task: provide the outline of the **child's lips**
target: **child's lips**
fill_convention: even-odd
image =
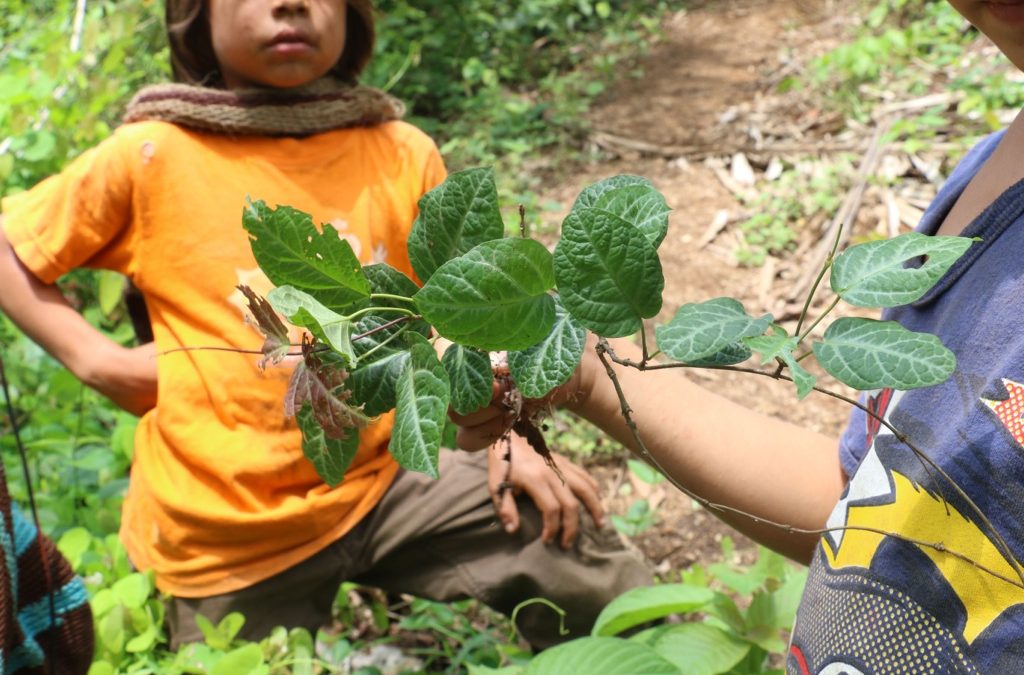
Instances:
[[[286,30],[278,33],[268,44],[268,48],[272,53],[283,56],[303,54],[308,52],[313,49],[310,39],[306,34],[299,31],[290,30]]]

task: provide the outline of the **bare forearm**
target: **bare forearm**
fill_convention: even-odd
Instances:
[[[636,369],[614,366],[646,448],[671,476],[700,497],[766,520],[806,530],[821,529],[844,488],[844,481],[835,440],[768,416],[762,415],[697,386],[676,370],[640,372]],[[636,452],[638,446],[622,415],[618,397],[609,378],[595,371],[589,395],[572,408]],[[749,536],[795,559],[808,561],[818,536],[794,533],[737,513],[719,512],[718,516]],[[613,345],[621,356],[638,357],[638,349],[622,340]]]
[[[151,344],[129,350],[114,342],[93,327],[70,306],[57,287],[41,282],[18,259],[4,233],[0,215],[0,307],[29,337],[57,359],[86,384],[95,389],[129,412],[141,414],[155,406],[157,395],[155,349]]]
[[[0,290],[0,309],[10,317],[29,337],[81,378],[84,374],[84,365],[88,360],[83,357],[83,350],[95,349],[108,340],[79,315],[68,303],[57,287],[42,283],[19,261],[0,226]]]

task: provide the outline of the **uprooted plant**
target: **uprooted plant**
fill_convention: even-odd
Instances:
[[[838,397],[875,415],[856,401],[821,388],[804,363],[813,357],[827,373],[857,390],[921,388],[944,382],[954,371],[956,358],[934,335],[910,331],[896,322],[846,317],[831,322],[820,339],[812,336],[842,300],[857,307],[888,308],[912,302],[923,296],[973,243],[969,238],[909,234],[832,251],[811,291],[795,333],[791,335],[769,315],[750,316],[738,300],[725,297],[682,306],[668,324],[654,328],[658,351],[651,352],[642,325],[661,311],[664,278],[657,250],[667,234],[669,210],[664,198],[647,179],[624,175],[603,180],[583,190],[565,220],[554,252],[525,235],[506,237],[492,173],[487,168],[458,172],[423,197],[408,243],[409,259],[423,287],[387,264],[360,265],[349,244],[328,225],[318,231],[309,216],[285,206],[273,209],[260,202],[251,203],[243,216],[257,262],[276,287],[264,302],[246,289],[254,316],[266,335],[265,358],[274,361],[292,353],[287,329],[276,314],[307,331],[285,406],[302,430],[304,452],[329,484],[339,483],[358,446],[359,430],[368,420],[395,408],[396,416],[389,450],[403,467],[435,476],[448,408],[466,414],[491,402],[495,372],[489,352],[506,352],[508,376],[521,397],[539,400],[571,377],[582,357],[588,330],[597,336],[600,359],[645,370],[672,367],[697,367],[739,370],[793,382],[801,399],[815,391]],[[1024,589],[1024,573],[986,517],[950,477],[886,420],[878,419],[974,511],[1012,564],[1019,579],[1004,579]],[[640,335],[643,359],[636,363],[615,356],[606,339]],[[547,453],[530,407],[518,405],[517,425],[539,451]],[[809,317],[809,309],[827,275],[835,298],[819,316]],[[914,542],[965,560],[994,575],[964,552],[950,551],[940,542]],[[730,507],[711,503],[674,481],[677,487],[714,511],[735,511]],[[453,343],[439,359],[430,338],[435,333]],[[642,456],[657,465],[632,424]],[[631,424],[630,407],[619,389],[623,415]],[[757,356],[759,366],[742,365]]]

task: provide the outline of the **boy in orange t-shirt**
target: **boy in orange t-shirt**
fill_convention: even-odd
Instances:
[[[363,433],[359,453],[338,488],[326,486],[302,454],[297,429],[282,413],[288,369],[259,371],[252,356],[211,351],[169,351],[194,346],[257,348],[261,337],[243,322],[247,310],[235,286],[245,284],[265,293],[270,284],[257,268],[239,220],[246,197],[296,207],[335,227],[364,263],[385,262],[411,275],[405,243],[421,196],[445,178],[443,163],[432,140],[399,119],[402,106],[377,90],[351,85],[369,57],[373,43],[372,9],[366,1],[310,0],[170,0],[167,13],[176,79],[194,84],[147,88],[132,103],[127,124],[60,173],[27,192],[4,200],[0,247],[0,308],[82,380],[133,413],[142,413],[121,534],[134,565],[155,570],[159,588],[173,596],[169,613],[174,644],[199,638],[195,614],[216,620],[231,610],[247,615],[245,635],[256,638],[278,624],[317,627],[327,620],[338,583],[348,578],[443,600],[474,596],[505,612],[529,597],[545,596],[566,607],[573,634],[585,633],[603,604],[622,591],[650,580],[645,568],[613,535],[593,526],[604,518],[594,483],[581,469],[564,462],[565,486],[522,442],[515,443],[512,482],[541,508],[525,502],[505,533],[495,526],[488,485],[496,495],[501,467],[487,467],[487,455],[443,454],[439,482],[401,471],[386,450],[392,420],[386,416]],[[131,349],[118,346],[97,332],[69,307],[53,284],[60,275],[82,265],[125,273],[144,294],[156,343]],[[560,641],[552,613],[528,607],[519,623],[529,641],[542,646]],[[561,547],[546,546],[560,534]]]

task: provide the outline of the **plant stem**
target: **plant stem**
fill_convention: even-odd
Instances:
[[[826,310],[801,334],[799,334],[799,342],[803,342],[813,331],[838,305],[841,299],[837,296]]]
[[[832,265],[833,259],[831,254],[826,260],[807,295],[799,318],[796,330],[796,334],[801,334],[802,327],[809,313],[810,306],[817,291],[825,275]],[[837,236],[836,243],[838,244],[841,228]]]
[[[337,321],[333,322],[329,322],[325,325],[347,321],[354,321],[368,314],[379,313],[383,314],[388,313],[400,314],[409,317],[417,316],[416,312],[404,308],[381,306],[376,306],[359,310],[350,315],[342,317]],[[401,297],[399,296],[390,296],[393,297]]]
[[[360,359],[365,359],[371,356],[378,351],[382,349],[409,330],[409,326],[403,326],[397,331],[389,336],[382,342],[368,350],[367,352],[360,356]]]
[[[406,303],[414,304],[414,300],[409,297],[384,293],[373,293],[369,296],[371,300],[389,300]]]
[[[1014,581],[983,566],[964,555],[947,549],[943,543],[922,542],[894,533],[878,531],[878,533],[948,553],[1002,580],[1024,589],[1024,571],[1005,540],[981,509],[952,478],[946,471],[886,420],[855,399],[815,386],[812,390],[844,402],[863,411],[890,431],[898,441],[907,446],[927,470],[928,466],[942,477],[978,518],[1019,578]],[[661,364],[652,366],[617,357],[605,338],[598,341],[597,353],[617,393],[623,415],[643,458],[661,471],[678,489],[708,508],[749,518],[756,522],[780,528],[789,533],[808,534],[819,534],[847,529],[857,529],[867,531],[877,531],[870,528],[853,526],[808,530],[774,522],[732,507],[712,503],[689,490],[663,469],[644,444],[621,386],[610,362],[640,370],[660,370],[670,368],[693,368],[684,363]],[[700,366],[708,369],[744,372],[780,380],[793,382],[791,377],[777,372],[767,372],[751,368],[732,366]]]

